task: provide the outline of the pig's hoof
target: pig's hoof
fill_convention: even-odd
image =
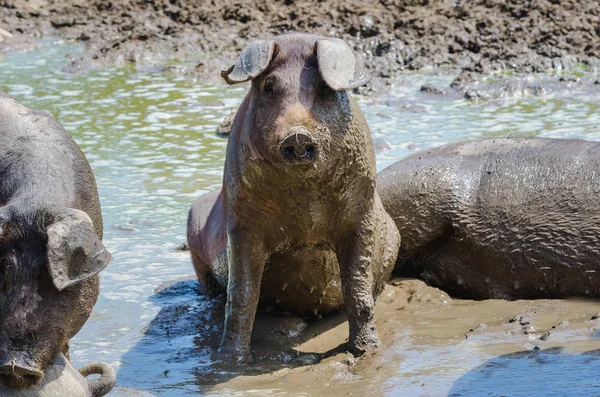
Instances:
[[[206,296],[214,298],[220,295],[225,292],[224,289],[218,282],[212,273],[206,273],[202,279],[199,279],[198,289],[200,294]]]
[[[231,346],[222,345],[218,351],[217,360],[219,365],[227,367],[235,367],[243,365],[248,362],[249,357],[249,353],[243,349],[238,348]]]
[[[372,351],[376,349],[380,346],[381,342],[376,332],[374,331],[369,333],[357,336],[348,342],[348,350],[356,356],[360,356],[367,352]]]

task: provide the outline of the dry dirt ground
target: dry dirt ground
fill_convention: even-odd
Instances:
[[[366,66],[377,80],[394,77],[405,70],[449,68],[461,73],[456,83],[467,82],[480,75],[500,70],[519,72],[546,72],[553,69],[569,69],[577,65],[598,67],[600,55],[600,2],[596,0],[385,0],[374,1],[336,0],[311,1],[299,0],[266,0],[250,1],[228,0],[196,1],[170,0],[0,0],[0,26],[16,36],[0,45],[5,48],[21,48],[37,38],[48,36],[58,36],[67,40],[85,42],[85,53],[73,59],[69,69],[75,71],[97,66],[118,65],[133,62],[140,66],[152,65],[179,72],[218,78],[220,69],[234,58],[249,41],[291,31],[304,31],[345,38],[363,56]],[[185,60],[187,64],[174,65],[172,60]]]

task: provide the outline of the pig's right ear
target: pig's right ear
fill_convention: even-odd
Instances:
[[[322,77],[325,82],[332,90],[336,91],[352,89],[365,85],[370,79],[368,75],[360,66],[352,50],[345,41],[335,38],[325,38],[317,41],[316,48],[319,70]]]
[[[53,211],[49,215],[49,223],[47,227],[47,254],[49,271],[54,285],[59,291],[97,274],[107,265],[111,258],[110,254],[104,246],[96,233],[91,220],[85,212],[74,209],[65,208]]]
[[[228,69],[221,72],[221,76],[227,83],[231,85],[244,82],[253,79],[266,70],[270,63],[274,53],[276,45],[274,41],[257,40],[248,44],[238,58],[236,63]]]

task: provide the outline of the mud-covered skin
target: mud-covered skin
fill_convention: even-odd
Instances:
[[[307,248],[274,253],[268,261],[261,285],[261,297],[275,301],[281,308],[305,315],[328,314],[338,310],[344,305],[336,253],[329,249],[318,247],[305,247]],[[224,287],[227,283],[227,260],[225,248],[228,241],[221,203],[220,189],[202,196],[191,207],[188,222],[188,236],[192,258],[200,283],[200,290],[206,294],[214,294],[224,291]],[[389,217],[379,205],[377,210],[384,221],[383,225],[378,233],[376,255],[384,266],[373,267],[375,288],[374,296],[377,296],[389,278],[389,263],[397,253],[394,237],[385,233],[396,233],[396,228],[390,224]],[[205,265],[213,258],[213,265]],[[289,280],[294,280],[290,285]]]
[[[560,298],[576,296],[600,297],[600,152],[600,143],[576,140],[529,139],[498,139],[475,142],[452,144],[413,155],[383,170],[378,176],[378,189],[385,207],[398,226],[403,238],[398,260],[400,274],[412,274],[456,296],[477,299]]]
[[[399,243],[399,233],[383,208],[375,190],[375,161],[370,133],[362,112],[344,90],[334,91],[325,84],[322,71],[317,66],[325,63],[322,58],[317,60],[317,46],[322,37],[306,35],[290,35],[276,38],[276,49],[267,69],[252,81],[252,87],[236,114],[228,144],[222,191],[199,200],[192,208],[188,225],[188,239],[195,268],[201,282],[209,286],[211,277],[227,289],[226,319],[221,353],[243,360],[249,352],[250,336],[259,296],[274,298],[283,306],[302,313],[331,312],[345,304],[350,326],[349,348],[359,353],[373,348],[379,343],[373,321],[374,299],[381,291],[392,270]],[[301,127],[315,140],[314,158],[287,161],[280,145],[289,138],[289,132]]]
[[[99,290],[98,273],[111,258],[99,240],[102,236],[102,219],[95,181],[91,170],[83,154],[69,135],[48,113],[30,110],[0,91],[0,382],[15,388],[29,387],[40,382],[49,363],[60,353],[68,354],[69,339],[77,333],[86,321],[96,301]]]
[[[0,384],[0,396],[6,397],[101,397],[107,394],[112,388],[116,381],[116,375],[114,369],[109,365],[105,363],[91,363],[82,368],[78,371],[63,354],[58,354],[47,369],[46,374],[41,384],[27,389],[20,390],[12,389],[6,386]],[[100,375],[100,379],[90,380],[85,378],[91,374],[96,374]]]

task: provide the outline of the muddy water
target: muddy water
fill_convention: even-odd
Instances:
[[[118,369],[118,385],[110,396],[248,395],[533,396],[600,396],[600,320],[595,316],[600,310],[598,302],[563,300],[473,302],[454,299],[415,280],[394,280],[386,289],[377,305],[377,322],[384,346],[377,353],[356,361],[339,349],[348,333],[342,315],[308,321],[288,315],[260,312],[253,338],[255,363],[236,373],[213,368],[211,358],[221,331],[223,302],[196,295],[194,281],[175,281],[194,275],[187,253],[174,250],[184,240],[187,209],[196,197],[220,185],[226,141],[213,135],[217,124],[240,102],[246,87],[230,88],[161,74],[152,70],[106,69],[75,75],[60,72],[68,56],[81,50],[77,46],[50,44],[31,52],[0,54],[0,87],[30,107],[48,110],[67,128],[85,152],[97,177],[105,223],[105,243],[115,259],[102,274],[102,292],[90,320],[72,342],[71,357],[77,367],[96,359],[111,363]],[[600,140],[600,86],[571,82],[557,84],[553,76],[515,80],[506,85],[480,86],[482,96],[493,94],[494,99],[469,101],[453,96],[422,93],[418,90],[425,82],[446,89],[453,77],[412,75],[403,78],[384,96],[360,99],[377,142],[378,170],[415,151],[458,140],[484,137],[521,136],[571,137]]]

